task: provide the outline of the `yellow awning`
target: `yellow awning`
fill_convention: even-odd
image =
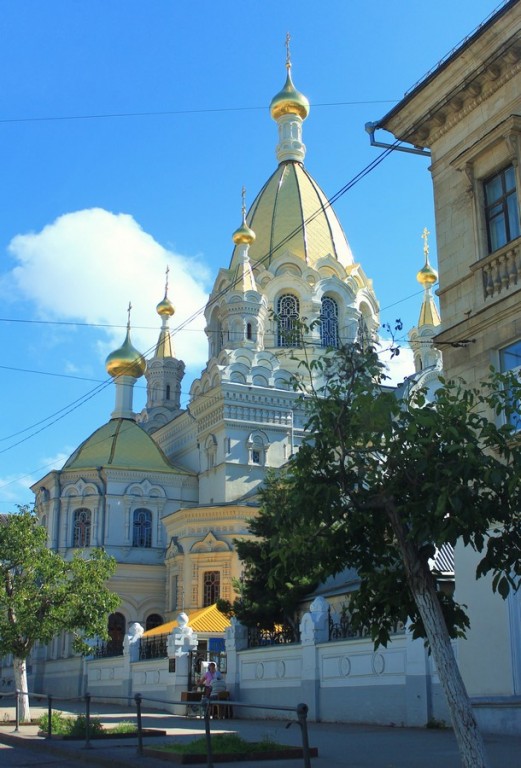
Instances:
[[[189,620],[188,625],[194,632],[211,633],[223,633],[230,625],[229,619],[217,609],[216,604],[187,613]],[[178,626],[177,620],[173,620],[145,632],[143,637],[149,637],[170,634],[173,628]]]

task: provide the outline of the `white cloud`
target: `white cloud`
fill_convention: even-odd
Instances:
[[[132,303],[131,321],[133,345],[146,356],[157,340],[161,322],[154,308],[163,297],[165,270],[169,266],[169,298],[177,309],[169,324],[172,330],[207,302],[209,272],[205,265],[194,257],[189,258],[167,250],[146,233],[129,214],[114,214],[98,207],[64,214],[37,233],[19,234],[10,241],[9,250],[18,263],[7,278],[15,293],[32,302],[40,318],[118,325],[126,325],[128,302]],[[207,343],[203,332],[204,318],[200,315],[187,330],[173,336],[176,355],[191,365],[202,366],[207,356]],[[103,329],[104,339],[100,346],[100,353],[103,357],[122,343],[125,331],[121,328]],[[151,328],[146,331],[138,326]]]
[[[411,375],[415,372],[413,354],[411,349],[407,347],[399,347],[399,354],[392,356],[389,349],[390,345],[389,340],[381,340],[382,346],[382,351],[379,358],[384,362],[387,368],[389,379],[385,381],[385,385],[395,386],[403,382],[406,377]]]

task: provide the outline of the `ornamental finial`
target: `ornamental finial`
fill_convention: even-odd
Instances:
[[[129,302],[127,313],[128,313],[127,326],[127,330],[130,331],[130,318],[132,307],[130,300]]]
[[[165,299],[167,298],[168,292],[169,271],[169,266],[167,265],[165,273]]]
[[[286,39],[285,43],[286,47],[286,67],[288,70],[291,69],[292,64],[291,66],[290,44],[291,36],[289,32],[286,35]]]
[[[427,230],[426,226],[423,231],[421,236],[424,241],[424,248],[423,246],[424,255],[427,262],[428,260],[429,250],[428,239],[428,235],[431,233]]]
[[[243,186],[241,191],[242,199],[242,215],[243,223],[245,222],[246,218],[246,190],[245,186]]]

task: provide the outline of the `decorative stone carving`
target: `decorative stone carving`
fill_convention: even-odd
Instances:
[[[127,633],[124,638],[123,645],[123,654],[130,657],[130,661],[139,661],[139,643],[144,632],[144,628],[137,622],[133,622],[129,627]]]
[[[194,633],[192,628],[188,626],[189,619],[186,613],[180,613],[177,618],[178,626],[173,628],[167,639],[167,649],[168,657],[170,658],[187,656],[190,652],[196,649],[198,644],[198,638],[196,633]]]
[[[300,623],[301,640],[302,644],[315,644],[321,642],[326,642],[328,639],[328,616],[329,606],[327,602],[324,598],[319,596],[311,603],[309,612],[304,615]]]

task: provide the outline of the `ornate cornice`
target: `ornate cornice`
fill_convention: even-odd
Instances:
[[[422,148],[429,147],[489,98],[521,71],[521,33],[517,33],[507,41],[497,50],[478,68],[465,77],[418,121],[399,138]]]

